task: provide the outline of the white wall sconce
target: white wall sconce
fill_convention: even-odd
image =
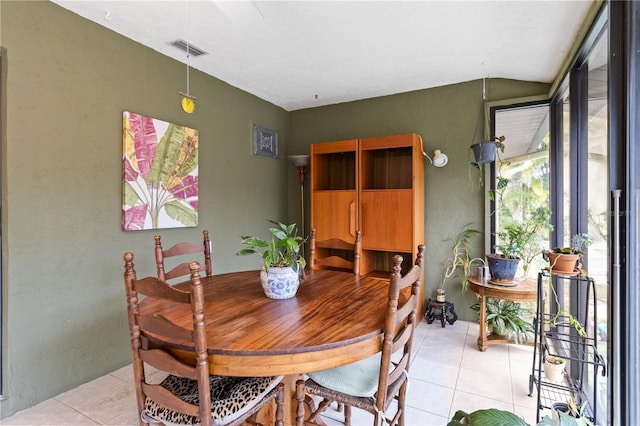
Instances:
[[[441,152],[441,150],[435,149],[432,157],[428,156],[427,154],[423,152],[423,154],[431,163],[434,167],[439,167],[437,168],[444,167],[448,163],[448,159],[447,155]]]

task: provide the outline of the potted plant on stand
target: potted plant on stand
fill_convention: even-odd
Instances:
[[[549,261],[549,268],[551,272],[562,274],[574,274],[582,272],[582,260],[585,248],[593,243],[593,238],[588,234],[585,233],[573,235],[571,239],[571,245],[568,247],[558,247],[544,253],[545,259]]]
[[[587,401],[578,404],[574,398],[570,398],[567,402],[557,402],[552,404],[552,419],[547,415],[539,422],[537,426],[594,426],[594,424],[588,416],[587,409]]]
[[[306,266],[306,260],[299,255],[300,248],[304,241],[302,237],[297,235],[296,224],[285,225],[279,222],[270,220],[273,225],[270,229],[272,235],[271,240],[267,241],[258,237],[250,236],[241,236],[245,248],[237,252],[237,255],[259,254],[262,259],[261,281],[266,296],[273,299],[287,299],[295,296],[299,285],[299,269]]]
[[[564,359],[556,356],[550,355],[545,356],[544,368],[544,372],[545,376],[549,381],[553,382],[558,383],[562,381],[564,377],[564,370],[566,363]]]
[[[444,301],[445,287],[446,281],[453,277],[458,277],[461,273],[463,277],[462,286],[462,291],[465,292],[468,287],[467,277],[471,274],[470,267],[474,261],[478,261],[484,264],[484,260],[479,258],[472,259],[470,254],[471,248],[470,244],[472,239],[481,232],[466,225],[464,229],[459,233],[452,249],[451,257],[448,257],[443,263],[443,274],[441,282],[436,295],[441,295],[442,300],[437,299],[439,302]]]

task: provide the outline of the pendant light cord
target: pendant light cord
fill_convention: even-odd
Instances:
[[[476,139],[477,133],[480,126],[480,124],[483,120],[484,116],[484,111],[486,100],[486,78],[483,78],[482,91],[482,105],[476,125],[473,136],[472,144],[477,142]]]
[[[189,4],[189,0],[186,0],[186,20],[187,24],[186,33],[186,45],[187,61],[186,59],[187,73],[186,77],[187,83],[187,96],[190,96],[189,62],[190,60],[190,52],[189,31],[190,23]]]

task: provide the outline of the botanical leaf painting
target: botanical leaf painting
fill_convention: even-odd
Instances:
[[[198,131],[193,129],[127,111],[123,112],[123,159],[122,171],[123,190],[122,223],[124,231],[195,226],[198,222]]]

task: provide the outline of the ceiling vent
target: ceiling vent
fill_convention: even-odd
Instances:
[[[180,39],[169,43],[173,46],[178,48],[184,52],[192,56],[196,57],[208,53],[203,50],[184,40]]]

